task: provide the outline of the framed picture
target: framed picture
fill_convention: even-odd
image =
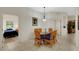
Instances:
[[[79,14],[78,16],[78,31],[79,29]]]
[[[38,24],[38,19],[36,17],[32,17],[32,26],[37,26]]]

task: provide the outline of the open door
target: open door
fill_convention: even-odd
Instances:
[[[68,21],[68,26],[67,24],[68,29],[67,27],[68,33],[68,34],[75,33],[75,20],[71,21]]]

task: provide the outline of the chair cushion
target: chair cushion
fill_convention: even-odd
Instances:
[[[44,40],[45,39],[50,40],[51,36],[51,34],[49,33],[45,35],[39,35],[42,37],[40,38]]]
[[[40,35],[41,37],[41,39],[46,39],[45,35]]]
[[[49,40],[50,40],[51,36],[50,32],[49,34],[46,34],[46,39]]]

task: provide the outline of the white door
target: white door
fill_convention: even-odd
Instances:
[[[57,32],[59,37],[61,38],[61,37],[66,35],[67,33],[67,16],[60,15],[60,17],[58,14],[56,21],[55,20]]]
[[[56,22],[55,20],[56,25],[55,25],[57,30],[58,36],[61,36],[62,29],[61,26],[62,26],[61,21],[62,20],[60,16],[57,16]]]
[[[3,19],[1,15],[0,16],[0,50],[2,48],[2,44],[3,36]]]

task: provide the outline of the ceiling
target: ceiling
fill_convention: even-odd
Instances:
[[[47,7],[45,8],[46,12],[65,12],[69,15],[72,16],[70,15],[75,15],[76,11],[76,7]],[[44,10],[44,8],[42,7],[31,7],[31,9],[39,12],[43,12]]]

